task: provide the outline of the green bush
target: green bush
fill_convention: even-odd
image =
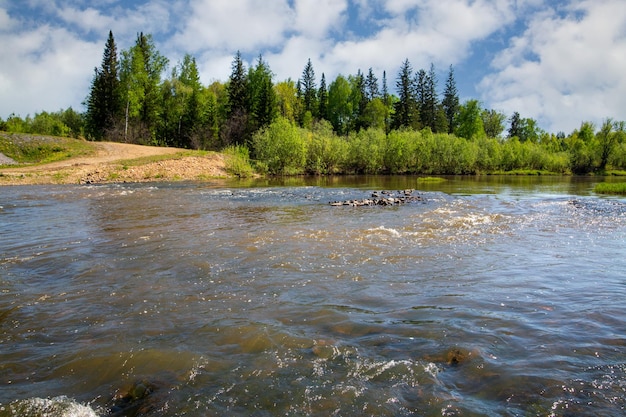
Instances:
[[[255,154],[260,161],[266,164],[269,174],[298,174],[304,172],[306,160],[306,147],[305,142],[300,133],[299,128],[283,117],[279,117],[267,127],[257,132],[253,138],[253,143]]]
[[[242,145],[234,145],[222,150],[226,157],[225,162],[226,170],[233,175],[244,178],[253,176],[254,170],[251,165],[250,160],[249,152],[248,148]]]

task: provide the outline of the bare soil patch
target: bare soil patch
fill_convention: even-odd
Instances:
[[[216,153],[190,155],[188,151],[176,148],[157,147],[108,142],[97,142],[93,144],[96,149],[94,156],[83,156],[41,165],[25,165],[0,168],[0,185],[59,184],[130,182],[190,180],[200,180],[212,178],[223,178],[229,176],[225,168],[224,155]]]

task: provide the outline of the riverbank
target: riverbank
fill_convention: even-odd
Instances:
[[[198,180],[229,177],[225,164],[225,158],[223,154],[213,152],[193,151],[176,148],[147,146],[109,142],[84,142],[83,145],[91,149],[84,153],[54,162],[33,164],[9,164],[0,166],[0,185],[68,184],[81,184],[165,181]],[[9,158],[5,158],[4,162],[9,162]]]

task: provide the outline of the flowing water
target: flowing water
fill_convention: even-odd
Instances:
[[[442,183],[418,183],[415,178],[354,177],[338,179],[296,180],[291,184],[188,183],[87,186],[0,187],[0,415],[55,416],[515,416],[623,416],[626,408],[626,200],[593,195],[593,180],[511,178],[451,179]],[[368,197],[373,190],[419,188],[423,201],[388,207],[331,207],[329,201]]]

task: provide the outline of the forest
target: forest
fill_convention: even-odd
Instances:
[[[484,108],[478,100],[470,99],[461,104],[452,65],[441,90],[434,65],[427,69],[414,70],[407,58],[392,82],[394,90],[390,91],[386,72],[380,78],[371,70],[350,75],[339,75],[328,83],[323,72],[318,80],[310,58],[297,80],[276,81],[268,63],[261,56],[247,69],[239,52],[234,55],[229,80],[202,86],[195,58],[188,54],[170,69],[168,60],[157,49],[151,35],[139,34],[133,46],[118,53],[113,33],[109,32],[100,67],[96,68],[84,104],[86,110],[82,113],[70,108],[56,112],[43,112],[23,118],[14,114],[0,121],[0,131],[30,133],[183,148],[222,151],[232,156],[241,176],[253,172],[282,175],[311,174],[473,174],[492,173],[578,174],[599,173],[626,174],[626,122],[606,118],[600,127],[585,121],[570,134],[543,131],[534,119]]]

